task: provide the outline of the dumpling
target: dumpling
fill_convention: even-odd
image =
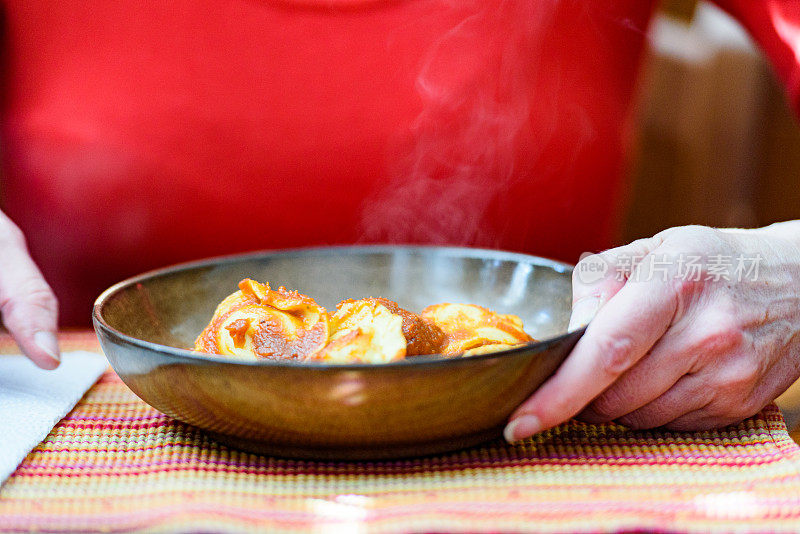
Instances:
[[[482,354],[506,349],[533,339],[524,332],[521,319],[514,315],[503,315],[476,305],[447,303],[429,306],[419,315],[402,308],[395,302],[384,298],[369,298],[341,301],[332,315],[310,297],[281,287],[276,290],[249,278],[239,282],[239,290],[225,298],[216,309],[210,323],[195,341],[195,351],[224,355],[248,360],[269,359],[347,363],[388,363],[419,355],[433,354],[454,355]]]
[[[358,300],[346,300],[337,305],[337,310],[343,310],[356,303],[371,303],[380,304],[394,314],[402,317],[402,329],[406,342],[406,356],[412,356],[432,354],[438,353],[441,348],[444,337],[444,333],[431,321],[419,315],[402,308],[395,302],[385,298],[375,298],[371,297]]]
[[[195,350],[208,353],[234,356],[246,359],[268,358],[273,359],[304,360],[316,354],[327,344],[329,335],[329,317],[326,310],[309,297],[283,287],[273,290],[267,285],[248,279],[244,279],[239,284],[239,290],[223,300],[217,308],[210,323],[196,340]]]
[[[444,303],[426,307],[420,316],[432,322],[444,332],[444,339],[440,352],[445,355],[468,354],[476,354],[502,350],[518,344],[534,341],[523,329],[523,322],[518,316],[499,314],[477,305]]]
[[[410,356],[438,353],[445,334],[430,321],[399,306],[396,302],[383,298],[366,298],[358,300],[346,300],[339,303],[330,323],[331,339],[329,344],[319,356],[323,361],[350,362],[369,362],[374,363],[394,361]]]
[[[402,329],[402,316],[393,312],[385,306],[373,300],[366,299],[357,301],[346,301],[340,304],[330,319],[330,341],[314,359],[331,363],[387,363],[405,358],[407,342]]]

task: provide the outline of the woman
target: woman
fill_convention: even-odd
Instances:
[[[86,323],[92,298],[107,284],[144,269],[192,258],[252,249],[357,242],[403,242],[474,245],[524,251],[575,261],[580,251],[608,249],[619,216],[623,156],[628,138],[636,75],[653,0],[580,1],[280,0],[111,2],[7,0],[3,125],[4,215],[0,221],[0,301],[4,322],[28,357],[45,368],[57,366],[56,291],[63,325]],[[760,230],[673,229],[591,259],[606,267],[600,279],[575,279],[575,325],[596,315],[583,338],[557,374],[514,414],[506,438],[517,440],[579,414],[589,421],[617,420],[638,427],[704,428],[726,424],[755,413],[800,375],[800,305],[800,223],[790,222]],[[800,101],[800,8],[795,0],[730,0],[718,2],[746,25],[772,59],[795,104]],[[759,275],[735,281],[710,277],[710,257],[759,257]],[[700,281],[678,275],[682,256],[701,256],[704,271]],[[661,276],[652,276],[657,257]]]

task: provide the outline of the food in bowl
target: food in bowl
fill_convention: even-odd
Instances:
[[[225,298],[217,307],[210,322],[196,340],[194,350],[205,353],[223,355],[249,360],[267,359],[280,360],[315,361],[331,363],[386,363],[421,355],[437,354],[456,356],[493,352],[534,341],[524,330],[522,321],[517,315],[501,314],[473,304],[445,303],[428,306],[419,314],[401,308],[396,302],[383,298],[348,299],[339,303],[335,312],[331,314],[311,297],[283,287],[273,290],[269,285],[245,278],[239,284],[239,290]]]

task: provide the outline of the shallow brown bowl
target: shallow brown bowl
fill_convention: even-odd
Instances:
[[[558,367],[583,332],[565,333],[571,304],[571,267],[545,258],[503,252],[461,248],[376,246],[305,249],[218,258],[157,270],[122,282],[108,289],[96,301],[93,312],[94,325],[102,347],[116,372],[139,397],[167,415],[201,428],[223,443],[251,451],[289,457],[344,459],[386,458],[437,453],[470,446],[498,436],[511,412]],[[502,352],[458,358],[416,357],[395,363],[338,365],[271,361],[245,362],[188,351],[218,304],[245,277],[300,290],[332,310],[341,299],[383,295],[416,312],[433,303],[458,302],[479,304],[499,312],[517,314],[523,319],[527,331],[540,341]]]

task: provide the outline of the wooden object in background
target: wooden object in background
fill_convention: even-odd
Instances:
[[[758,169],[755,205],[758,222],[762,225],[785,220],[800,219],[800,127],[783,95],[782,89],[774,77],[769,77],[765,87],[765,92],[763,119],[760,126],[763,143],[761,153],[761,164]]]
[[[679,19],[689,22],[693,19],[697,6],[699,0],[666,0],[662,2],[661,11]]]
[[[751,226],[758,223],[755,205],[755,192],[763,137],[764,89],[770,74],[761,57],[752,47],[740,27],[718,9],[702,4],[691,24],[663,15],[657,18],[651,31],[651,46],[642,79],[642,95],[639,112],[638,147],[633,156],[632,187],[628,216],[621,237],[624,242],[653,234],[667,227],[691,223],[718,226]]]

